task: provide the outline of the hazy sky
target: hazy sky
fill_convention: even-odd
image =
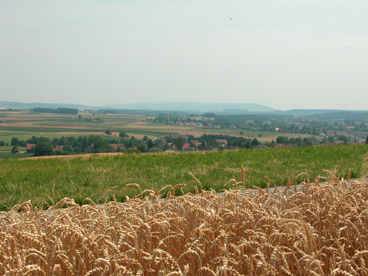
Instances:
[[[0,100],[4,101],[77,103],[90,105],[158,101],[236,102],[264,104],[277,109],[308,108],[368,109],[368,1],[340,0],[277,0],[212,0],[208,1],[142,0],[44,0],[0,0]]]

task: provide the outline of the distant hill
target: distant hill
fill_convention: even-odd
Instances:
[[[52,109],[61,108],[68,108],[83,109],[96,108],[94,107],[86,106],[79,104],[75,104],[55,103],[28,103],[18,102],[0,101],[0,108],[6,108],[23,109],[44,108],[54,108]]]
[[[271,112],[275,110],[271,107],[252,103],[211,103],[189,102],[147,102],[143,103],[116,104],[102,106],[102,108],[121,109],[133,109],[156,110],[178,111],[197,112],[203,113],[206,112],[222,113],[223,112],[227,114],[235,112],[236,114],[254,112]]]
[[[276,113],[292,115],[304,115],[321,114],[330,113],[343,112],[360,113],[364,113],[368,111],[366,110],[348,110],[330,109],[290,109],[292,110],[282,111],[278,110],[274,111]]]
[[[90,106],[78,104],[52,103],[28,103],[16,102],[0,101],[0,108],[30,109],[37,108],[66,108],[87,109],[118,109],[133,110],[176,111],[181,111],[201,113],[210,112],[221,114],[241,114],[257,112],[272,112],[276,109],[267,106],[251,103],[211,103],[189,102],[150,102],[140,103],[118,104],[112,104],[100,106]]]
[[[93,106],[78,104],[54,103],[28,103],[4,101],[0,101],[0,109],[26,109],[30,110],[36,108],[51,108],[55,109],[60,108],[71,108],[81,110],[87,109],[92,110],[101,110],[108,109],[146,111],[178,111],[192,113],[202,114],[207,112],[219,115],[238,115],[249,114],[266,113],[270,115],[286,115],[325,118],[327,119],[332,117],[337,118],[343,118],[356,120],[361,119],[365,119],[367,115],[368,110],[348,110],[326,109],[293,109],[284,111],[274,109],[268,106],[252,103],[212,103],[190,102],[145,102],[139,103],[113,104],[98,106]]]

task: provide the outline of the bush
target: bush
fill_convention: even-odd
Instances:
[[[18,148],[15,146],[12,148],[12,153],[14,153],[14,154],[19,152]]]

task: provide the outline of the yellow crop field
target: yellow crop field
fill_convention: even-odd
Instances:
[[[351,182],[340,180],[332,173],[328,183],[321,185],[318,180],[297,186],[290,181],[286,188],[244,189],[245,175],[243,168],[242,181],[231,180],[228,184],[238,188],[219,195],[212,191],[176,196],[182,185],[164,187],[161,191],[151,190],[142,191],[141,195],[124,203],[111,202],[96,206],[89,198],[84,202],[89,204],[81,206],[66,198],[47,211],[39,211],[28,202],[15,206],[10,212],[0,212],[0,275],[235,275],[367,275],[368,251],[368,180],[360,179]],[[162,200],[160,194],[169,191],[168,199]],[[139,184],[131,184],[132,188],[139,188]]]

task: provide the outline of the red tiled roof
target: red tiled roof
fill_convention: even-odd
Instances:
[[[228,142],[226,139],[215,139],[215,141],[221,144],[226,144],[227,146]]]
[[[111,146],[116,150],[121,149],[125,149],[125,148],[124,144],[108,144]]]
[[[187,149],[190,148],[190,144],[188,143],[184,143],[183,148],[183,149]],[[177,149],[177,147],[174,143],[172,146],[173,149]]]
[[[55,147],[55,151],[56,150],[62,151],[64,146],[65,145],[56,145]]]
[[[292,147],[292,144],[282,144],[276,143],[275,148],[287,148]]]
[[[29,150],[30,150],[36,146],[36,144],[26,144],[26,149]]]

